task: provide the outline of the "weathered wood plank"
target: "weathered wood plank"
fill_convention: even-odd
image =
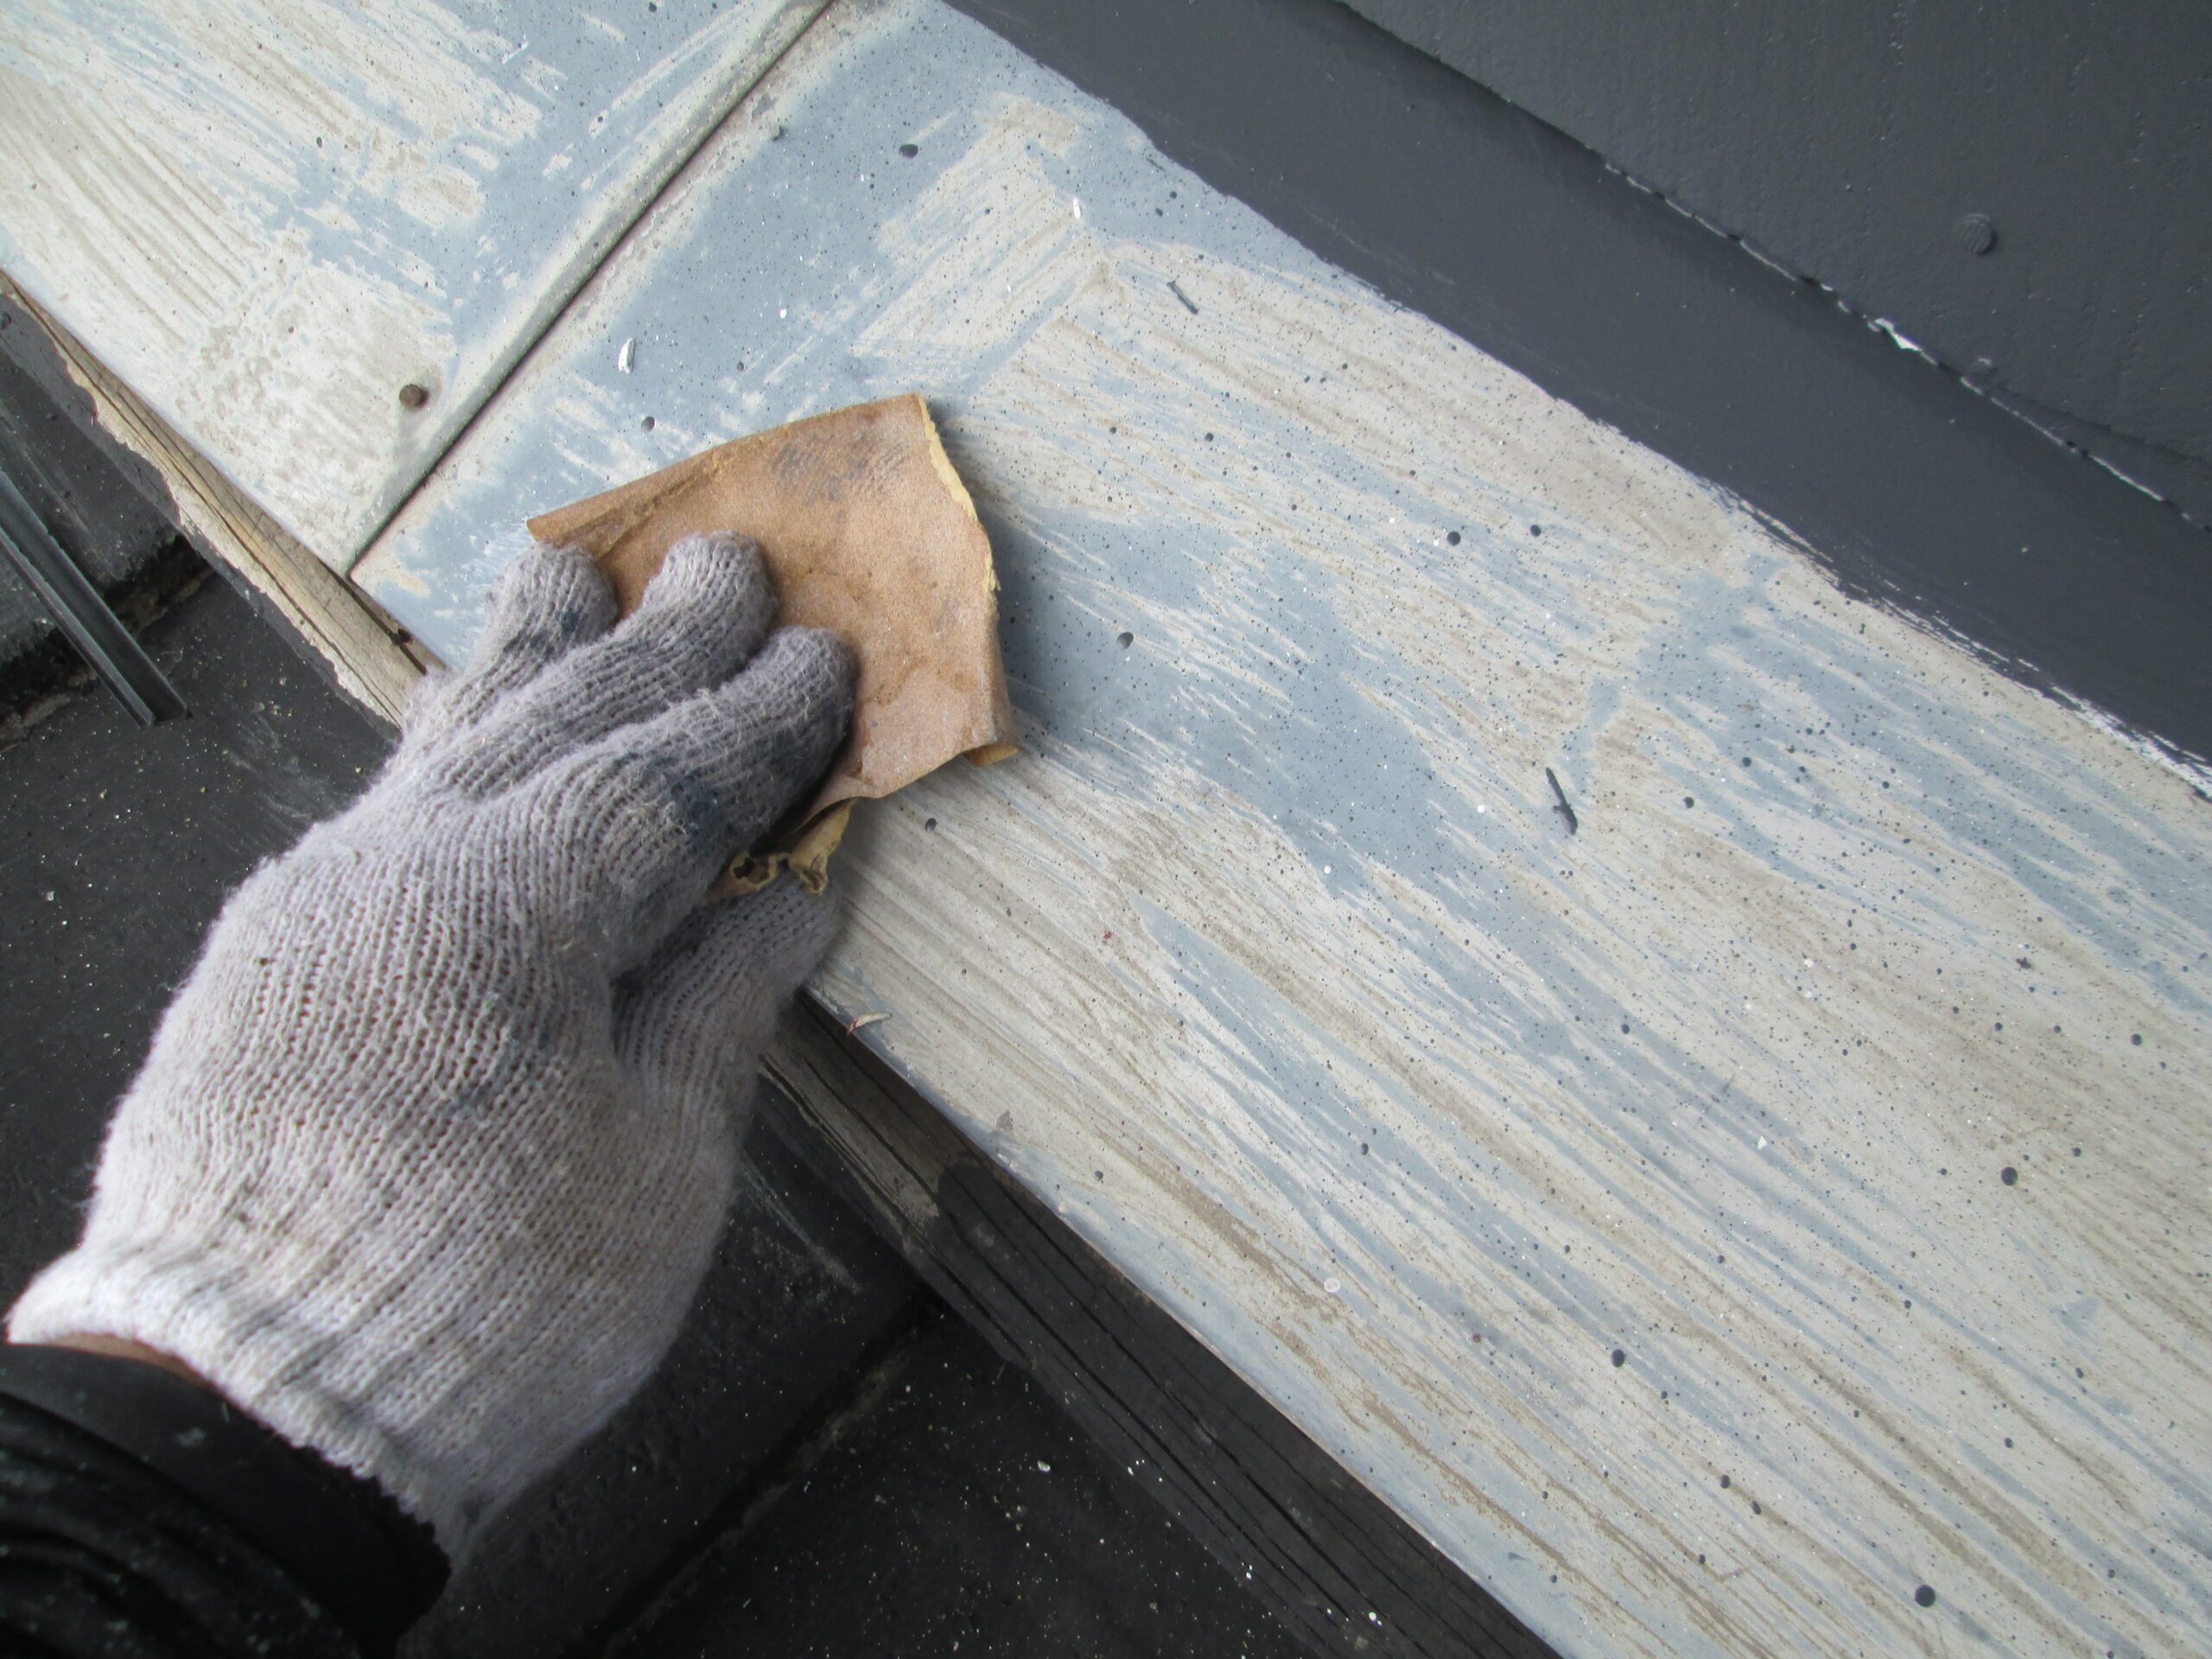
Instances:
[[[766,1067],[783,1109],[798,1114],[824,1173],[869,1214],[942,1296],[1039,1382],[1283,1621],[1324,1651],[1345,1655],[1540,1656],[1548,1649],[1484,1593],[1021,1189],[810,1000],[785,1021]]]
[[[1327,267],[1156,156],[1127,124],[936,6],[833,7],[640,224],[358,569],[362,581],[442,652],[467,642],[492,573],[488,531],[745,429],[918,385],[929,390],[998,544],[1024,757],[993,772],[945,773],[861,819],[841,861],[850,924],[819,988],[837,1014],[889,1013],[864,1039],[1070,1225],[1562,1652],[1634,1654],[2186,1650],[2212,1622],[2212,1363],[2205,1343],[2212,820],[2196,784],[1895,616],[1842,599],[1804,556],[1730,500]],[[1575,804],[1579,834],[1554,809],[1547,767]]]
[[[0,266],[133,387],[143,401],[318,556],[343,569],[691,149],[814,15],[822,0],[625,0],[583,10],[531,0],[483,21],[427,0],[365,8],[313,0],[210,4],[198,0],[113,0],[103,5],[10,7],[0,22]],[[400,401],[410,384],[428,394],[418,408]]]
[[[0,276],[0,290],[46,331],[74,380],[91,396],[100,424],[120,442],[152,465],[166,489],[181,529],[201,554],[231,568],[327,667],[341,690],[394,726],[429,656],[365,593],[311,555],[168,425],[50,315]]]

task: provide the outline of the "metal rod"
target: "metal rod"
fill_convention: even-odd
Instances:
[[[60,629],[122,704],[141,725],[149,726],[188,714],[187,705],[148,654],[54,538],[5,470],[0,468],[0,548],[46,606]]]

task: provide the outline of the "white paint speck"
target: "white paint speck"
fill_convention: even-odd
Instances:
[[[1082,217],[1082,207],[1079,198],[1071,198],[1071,216],[1079,220]]]
[[[1760,1149],[1764,1149],[1769,1144],[1766,1137],[1761,1136],[1758,1141],[1758,1145]]]
[[[636,343],[634,336],[625,340],[620,350],[617,366],[620,372],[626,373],[633,372]]]
[[[1323,1289],[1326,1294],[1335,1295],[1340,1293],[1342,1287],[1340,1281],[1333,1276],[1324,1280]]]
[[[1052,1471],[1052,1466],[1049,1462],[1040,1459],[1036,1464],[1037,1470],[1040,1472],[1048,1473]]]

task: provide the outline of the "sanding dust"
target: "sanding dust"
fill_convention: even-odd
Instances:
[[[997,639],[996,583],[988,538],[919,395],[909,395],[827,413],[721,445],[632,483],[530,519],[529,531],[541,542],[584,547],[610,575],[626,614],[672,544],[690,533],[734,531],[758,543],[779,590],[780,622],[832,629],[855,649],[860,678],[851,741],[793,830],[733,868],[718,893],[762,887],[785,866],[817,891],[854,799],[884,797],[959,755],[982,766],[1010,757],[1018,747]]]

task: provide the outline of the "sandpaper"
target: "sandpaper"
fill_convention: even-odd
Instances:
[[[786,867],[815,889],[855,799],[884,797],[959,755],[985,766],[1016,753],[1015,730],[997,639],[996,582],[988,540],[921,397],[910,394],[817,416],[718,446],[632,483],[530,519],[529,531],[542,543],[582,546],[611,576],[625,614],[633,607],[671,546],[692,532],[736,531],[758,543],[779,594],[779,622],[831,629],[855,651],[860,674],[852,737],[817,795],[768,848],[734,865],[719,891],[749,891]]]

